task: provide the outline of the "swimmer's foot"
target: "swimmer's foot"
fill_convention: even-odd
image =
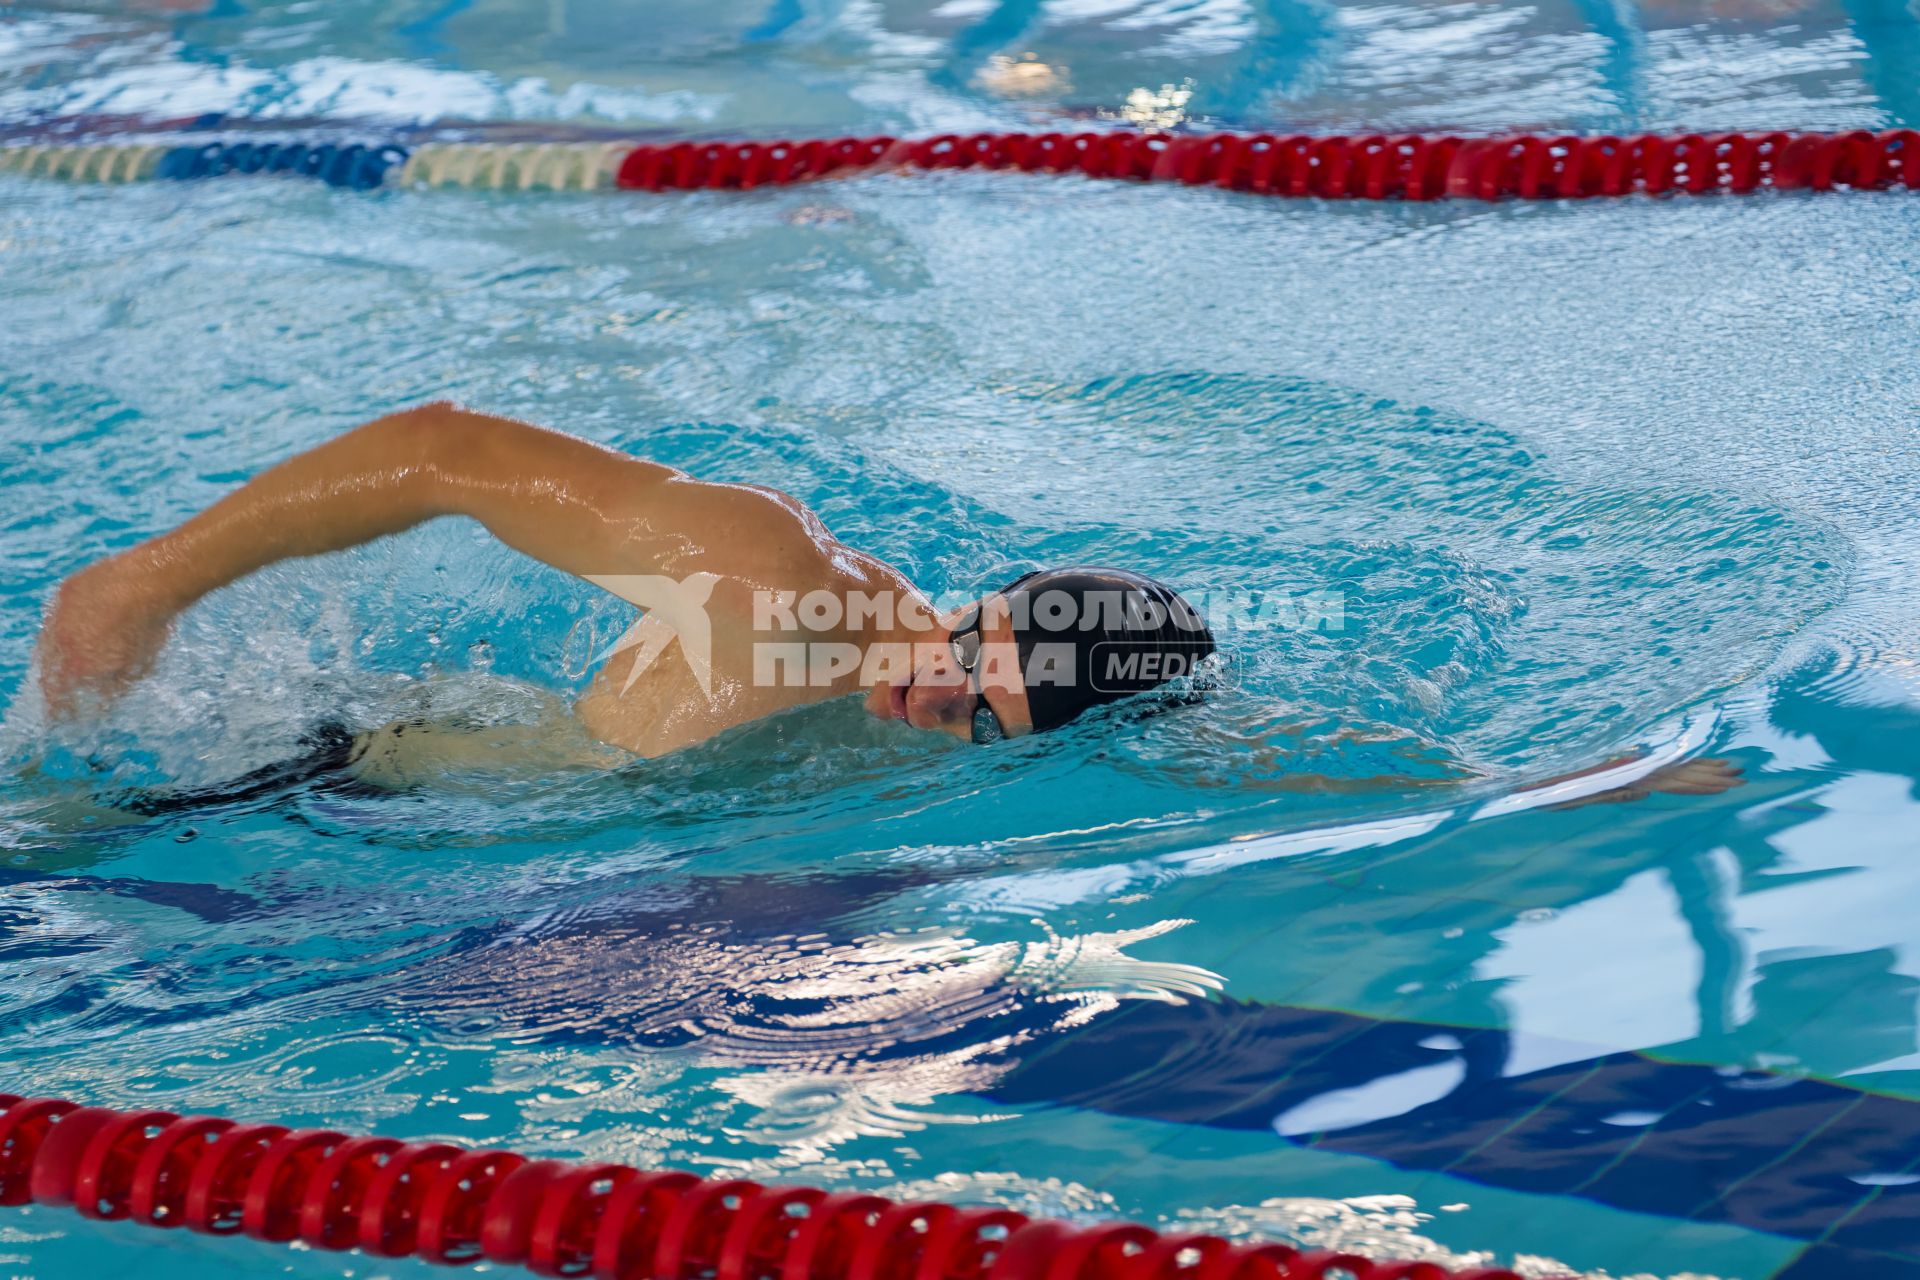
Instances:
[[[1566,810],[1599,803],[1619,803],[1641,800],[1652,794],[1695,796],[1716,795],[1745,784],[1742,769],[1724,758],[1700,757],[1664,766],[1626,785],[1549,806],[1550,810]]]

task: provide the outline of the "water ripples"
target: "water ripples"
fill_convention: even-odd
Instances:
[[[928,1195],[1462,1261],[1506,1234],[1458,1206],[1379,1195],[1258,1146],[1074,1106],[994,1103],[995,1084],[1089,1020],[1177,1012],[1218,1036],[1137,1046],[1158,1068],[1115,1086],[1110,1108],[1201,1080],[1263,1000],[1481,1025],[1555,1017],[1602,1036],[1573,990],[1603,956],[1516,971],[1515,937],[1567,930],[1633,876],[1673,881],[1671,938],[1711,957],[1716,1007],[1761,1011],[1698,1052],[1738,1057],[1752,1044],[1832,1074],[1906,1060],[1912,1022],[1897,829],[1919,770],[1910,536],[1888,517],[1912,487],[1903,356],[1913,334],[1906,206],[1874,197],[1456,209],[1287,206],[1224,194],[976,174],[646,201],[396,192],[367,197],[264,182],[92,189],[0,183],[8,326],[0,335],[0,657],[0,843],[0,1051],[39,1090]],[[475,775],[398,795],[353,794],[326,778],[129,822],[78,816],[135,791],[217,785],[293,754],[322,722],[369,726],[435,709],[490,726],[534,721],[628,617],[618,603],[529,566],[456,523],[240,583],[188,614],[159,673],[96,730],[48,734],[28,687],[37,610],[62,573],[186,515],[256,470],[374,413],[445,394],[537,418],[708,476],[782,486],[939,595],[966,592],[1039,562],[1130,562],[1198,588],[1340,595],[1342,629],[1232,627],[1237,682],[1203,707],[970,752],[829,705],[774,718],[677,757],[607,772]],[[1912,111],[1903,48],[1829,4],[1753,5],[1713,26],[1661,5],[1262,4],[1051,6],[1017,32],[984,7],[838,6],[787,23],[727,6],[663,11],[640,28],[607,6],[373,7],[100,17],[21,11],[0,27],[0,112],[233,109],[298,131],[303,112],[532,120],[590,114],[632,129],[818,133],[1097,122],[1128,110],[1243,127],[1881,125]],[[1498,798],[1520,780],[1674,744],[1741,756],[1752,791],[1561,814]],[[1847,967],[1858,1027],[1796,1014],[1813,955]],[[1693,986],[1634,998],[1683,1025]],[[6,1239],[6,1252],[64,1261],[63,1245]],[[1611,1258],[1609,1242],[1570,1232],[1568,1253]],[[1279,1180],[1331,1195],[1262,1201]],[[1409,1189],[1382,1164],[1366,1185]]]
[[[94,16],[28,8],[0,37],[0,118],[50,114],[227,112],[303,125],[316,116],[419,120],[617,121],[635,129],[833,132],[932,131],[1131,120],[1167,127],[1191,119],[1247,128],[1444,128],[1519,126],[1597,130],[1874,126],[1911,103],[1898,90],[1904,45],[1832,0],[1726,0],[1703,25],[1698,7],[1550,5],[1516,10],[1472,2],[1295,4],[1287,0],[1207,0],[1175,6],[1133,1],[1054,10],[1024,23],[965,6],[856,6],[813,15],[726,9],[661,13],[637,31],[595,5],[474,15],[423,6],[338,5],[318,20],[263,9],[240,22],[224,11]],[[797,68],[809,72],[805,90],[791,83]]]

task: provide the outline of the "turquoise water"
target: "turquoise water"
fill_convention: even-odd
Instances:
[[[1476,1097],[1457,1077],[1274,1050],[1250,1077],[1154,1066],[1204,1017],[1243,1027],[1335,1011],[1358,1027],[1413,1029],[1444,1068],[1499,1033],[1499,1079],[1631,1053],[1662,1081],[1699,1069],[1888,1106],[1920,1100],[1918,533],[1919,203],[1900,194],[1491,206],[1338,206],[1020,176],[945,174],[752,193],[648,197],[347,193],[270,180],[105,188],[0,180],[0,842],[0,1090],[214,1112],[1160,1222],[1446,1259],[1530,1257],[1606,1274],[1821,1275],[1852,1209],[1821,1217],[1828,1173],[1889,1198],[1914,1179],[1859,1143],[1815,1169],[1803,1115],[1761,1108],[1728,1151],[1802,1196],[1807,1213],[1711,1210],[1629,1161],[1646,1194],[1527,1179],[1521,1145],[1489,1138],[1481,1164],[1427,1160],[1397,1117],[1464,1125]],[[616,122],[638,133],[801,135],[1185,117],[1221,127],[1869,127],[1920,120],[1917,23],[1895,4],[1303,4],[747,3],[617,6],[457,4],[0,9],[0,120],[83,113]],[[1233,687],[1201,708],[973,751],[824,705],[611,774],[488,773],[382,798],[300,787],[124,824],[79,821],[130,787],[212,785],[285,757],[323,720],[372,726],[431,705],[499,722],[524,718],[627,624],[624,607],[446,522],[336,558],[274,568],[196,606],[156,672],[99,725],[49,732],[29,678],[39,611],[61,575],[178,521],[268,464],[379,412],[442,395],[544,422],[711,477],[779,485],[935,593],[971,591],[1033,564],[1085,558],[1139,566],[1191,588],[1344,598],[1340,630],[1232,629]],[[85,1224],[56,1213],[5,1210],[0,1251],[8,1275],[427,1274],[424,1268]],[[1550,811],[1517,788],[1628,753],[1730,757],[1748,784],[1724,794]],[[1116,1079],[1072,1093],[1045,1065],[1109,1041]],[[1283,1077],[1306,1100],[1223,1119]],[[1619,1103],[1602,1122],[1663,1132],[1662,1114]]]

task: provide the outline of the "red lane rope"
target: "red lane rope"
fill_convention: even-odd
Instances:
[[[879,166],[927,169],[1003,169],[1204,185],[1269,195],[1408,200],[1590,197],[1669,192],[1920,188],[1920,131],[1902,129],[1883,132],[1644,135],[1588,137],[1519,135],[1489,138],[1382,134],[1347,136],[1126,133],[950,134],[909,142],[886,136],[828,141],[716,142],[637,146],[619,164],[615,185],[630,189],[753,189]]]
[[[528,1159],[512,1153],[234,1122],[223,1118],[80,1107],[69,1101],[0,1095],[0,1204],[68,1205],[86,1217],[255,1238],[454,1264],[514,1263],[542,1276],[593,1276],[601,1280],[1332,1280],[1521,1280],[1505,1269],[1450,1270],[1430,1262],[1378,1261],[1345,1252],[1303,1251],[1281,1244],[1235,1244],[1211,1234],[1162,1234],[1135,1224],[1072,1225],[997,1208],[891,1201],[878,1196],[593,1164]]]

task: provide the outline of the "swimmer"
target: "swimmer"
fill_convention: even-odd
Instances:
[[[346,549],[446,515],[472,517],[513,550],[617,593],[640,607],[643,616],[572,708],[586,756],[661,756],[792,706],[859,694],[873,716],[976,743],[1023,736],[1065,724],[1089,709],[1189,676],[1215,649],[1204,620],[1171,587],[1130,571],[1074,568],[1030,574],[959,610],[942,615],[897,567],[836,540],[813,511],[791,495],[758,485],[709,482],[557,432],[441,402],[382,417],[271,468],[179,527],[83,569],[59,586],[40,639],[41,690],[56,719],[110,700],[151,668],[177,615],[207,594],[273,563]],[[503,734],[436,734],[428,724],[399,724],[359,737],[347,752],[355,768],[404,783],[408,751],[457,756],[504,749]],[[844,603],[809,621],[794,603],[812,598]]]
[[[151,668],[177,615],[205,595],[275,562],[343,550],[445,515],[475,518],[511,549],[621,595],[643,614],[578,700],[532,726],[457,726],[422,715],[356,734],[328,725],[308,736],[309,757],[268,767],[201,798],[213,801],[282,788],[304,775],[337,770],[385,788],[441,781],[497,761],[597,768],[669,753],[790,707],[858,694],[874,717],[980,744],[1049,730],[1095,708],[1202,672],[1216,645],[1202,617],[1170,587],[1132,571],[1075,567],[1028,574],[960,609],[942,615],[897,567],[843,543],[797,498],[765,486],[709,482],[557,432],[441,402],[385,416],[273,467],[179,527],[76,572],[58,588],[39,642],[41,692],[56,719],[108,701]],[[1559,807],[1664,794],[1711,795],[1741,784],[1738,769],[1713,759],[1680,762]],[[808,596],[845,605],[800,631]],[[1302,789],[1391,784],[1392,780],[1300,779]],[[791,654],[796,639],[805,642],[804,679],[768,654]]]

